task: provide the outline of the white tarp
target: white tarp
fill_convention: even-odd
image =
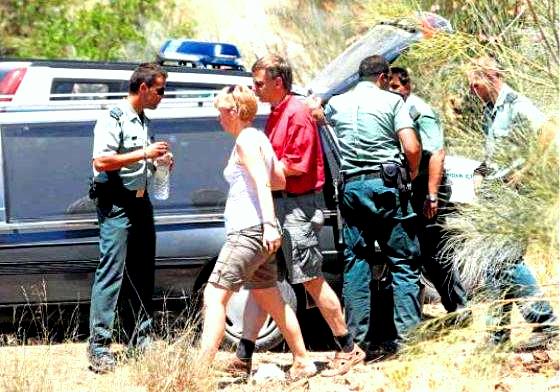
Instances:
[[[450,201],[456,203],[474,203],[476,199],[474,183],[474,170],[480,165],[480,161],[473,160],[468,158],[457,156],[446,156],[445,161],[445,167],[447,178],[452,190]]]

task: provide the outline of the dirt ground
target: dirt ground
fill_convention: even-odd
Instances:
[[[560,391],[560,382],[558,376],[558,351],[543,351],[527,355],[511,354],[507,364],[511,371],[494,380],[492,385],[474,378],[460,380],[448,378],[444,368],[439,368],[440,374],[429,372],[437,358],[425,359],[418,359],[415,366],[426,371],[416,372],[407,369],[401,371],[401,376],[409,379],[410,388],[403,389],[395,384],[395,368],[404,365],[397,359],[374,365],[358,365],[347,375],[334,378],[316,377],[290,384],[279,381],[250,381],[244,384],[225,379],[219,383],[219,390],[234,392],[247,391],[304,391],[338,392],[349,391],[387,391],[400,390],[423,391],[484,391],[488,390],[503,391]],[[144,387],[134,382],[134,373],[128,365],[121,366],[112,374],[98,375],[89,371],[85,353],[86,347],[85,343],[74,343],[45,346],[6,347],[0,348],[0,360],[2,371],[19,374],[11,384],[11,389],[6,384],[2,390],[29,391],[147,391]],[[273,364],[285,370],[290,365],[291,357],[289,353],[260,353],[255,355],[255,370]],[[319,368],[324,367],[332,353],[324,352],[311,352],[312,356]],[[224,360],[230,353],[220,353],[218,360]],[[4,373],[2,379],[6,380]]]
[[[396,359],[368,365],[362,364],[356,366],[346,375],[333,378],[318,376],[291,384],[279,380],[259,379],[259,375],[265,370],[281,374],[291,365],[291,354],[283,352],[256,353],[254,358],[253,377],[246,384],[226,378],[217,380],[217,390],[229,392],[254,391],[310,391],[333,392],[362,391],[388,392],[397,391],[494,391],[507,392],[560,391],[560,378],[559,374],[560,352],[557,344],[549,350],[530,353],[516,354],[510,350],[494,351],[485,346],[484,312],[475,309],[475,321],[470,327],[450,331],[422,340]],[[138,379],[138,366],[133,361],[121,363],[113,373],[102,375],[95,374],[89,370],[86,354],[86,343],[12,345],[0,346],[0,391],[51,392],[157,391],[162,390],[176,391],[182,389],[153,383],[150,389]],[[310,354],[320,370],[325,367],[333,353],[313,350]],[[521,340],[529,335],[530,327],[521,323],[514,326],[512,339]],[[160,366],[147,376],[162,379],[160,372],[170,371],[170,367]],[[225,361],[233,353],[219,352],[216,363]],[[442,311],[434,306],[432,313],[437,315]],[[170,385],[174,382],[170,376]]]

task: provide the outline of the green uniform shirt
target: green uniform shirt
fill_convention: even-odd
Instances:
[[[125,153],[144,148],[153,142],[154,138],[148,128],[148,120],[145,116],[143,122],[139,116],[126,99],[125,101],[103,114],[98,120],[95,126],[94,131],[93,159],[103,156]],[[122,180],[124,186],[130,190],[136,190],[146,187],[148,178],[153,174],[154,166],[149,161],[141,160],[120,168],[118,173]],[[93,168],[95,181],[100,182],[108,182],[108,177],[106,172],[98,172]]]
[[[415,94],[411,94],[405,102],[410,115],[414,122],[414,126],[421,141],[423,150],[433,152],[442,149],[444,146],[444,134],[438,117],[429,105],[423,100]]]
[[[486,162],[490,164],[497,145],[501,139],[508,137],[513,129],[518,126],[529,125],[532,130],[536,130],[545,122],[546,118],[542,112],[527,98],[511,89],[508,85],[503,84],[494,105],[486,105],[484,112],[484,130],[486,138]]]
[[[429,105],[423,100],[415,94],[410,94],[405,103],[408,111],[414,123],[414,127],[421,142],[423,151],[419,169],[419,176],[428,176],[429,166],[429,161],[432,153],[444,147],[444,137],[442,128],[438,117]]]
[[[338,139],[342,161],[341,168],[344,174],[356,174],[372,168],[382,163],[395,160],[401,151],[399,139],[397,133],[404,128],[413,128],[413,123],[403,100],[399,95],[378,88],[374,83],[367,81],[360,81],[352,91],[332,97],[325,107],[325,116],[333,127]]]

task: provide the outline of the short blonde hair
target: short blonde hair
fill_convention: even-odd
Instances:
[[[496,60],[489,56],[482,56],[473,60],[473,62],[470,71],[471,73],[479,76],[483,76],[487,78],[495,79],[496,78],[500,79],[503,75],[503,71]]]
[[[214,106],[218,109],[224,108],[227,109],[235,109],[237,112],[240,119],[245,122],[251,122],[255,118],[257,111],[257,98],[253,91],[249,87],[241,85],[231,85],[233,86],[226,87],[220,91],[214,101]]]

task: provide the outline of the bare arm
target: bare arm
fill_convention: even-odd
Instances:
[[[273,153],[273,166],[271,172],[271,177],[270,181],[272,190],[281,190],[285,189],[286,185],[286,180],[283,166]]]
[[[155,142],[144,148],[132,151],[128,153],[107,155],[98,157],[93,160],[93,165],[96,171],[101,172],[117,170],[132,163],[134,163],[147,158],[153,159],[161,156],[167,153],[168,149],[168,142]]]
[[[246,167],[254,182],[256,187],[258,199],[264,225],[263,244],[269,253],[275,252],[279,247],[281,243],[281,238],[278,227],[276,226],[276,219],[270,185],[270,177],[263,158],[258,146],[251,140],[247,138],[238,138],[236,146],[236,150],[241,163]]]
[[[403,128],[398,131],[398,136],[404,152],[408,162],[411,178],[412,179],[416,178],[418,174],[420,160],[421,154],[421,145],[416,134],[413,128]]]
[[[304,173],[304,172],[298,170],[290,167],[286,165],[283,161],[279,161],[279,167],[285,177],[294,176],[298,176]]]
[[[444,149],[440,149],[433,152],[430,158],[428,166],[428,193],[431,198],[435,198],[435,202],[428,200],[425,202],[424,215],[429,219],[433,217],[437,214],[438,202],[437,197],[439,188],[441,184],[441,180],[443,175],[445,154]]]

